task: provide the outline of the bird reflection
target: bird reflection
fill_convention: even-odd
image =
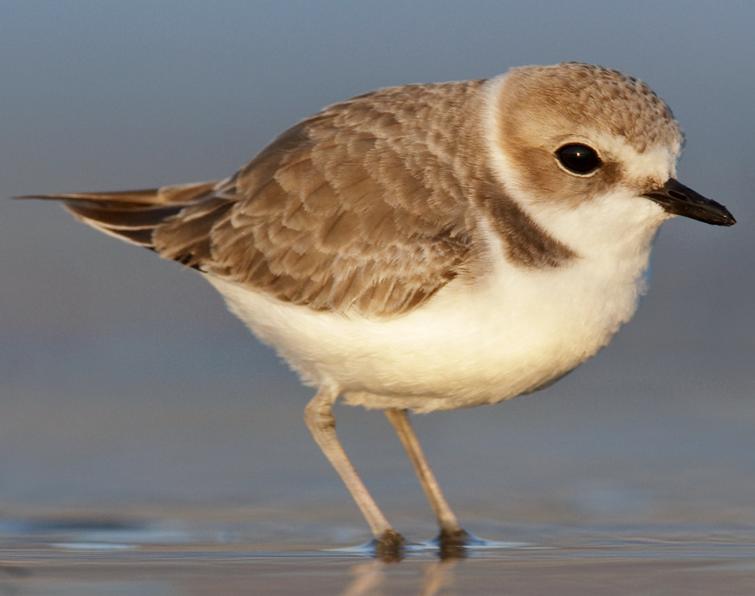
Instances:
[[[369,595],[374,596],[390,592],[384,592],[386,577],[386,571],[390,564],[377,559],[372,561],[355,565],[351,568],[352,574],[352,579],[348,586],[341,592],[341,596],[364,596]],[[422,596],[433,596],[452,586],[455,578],[455,569],[461,558],[442,558],[424,565],[421,581],[416,593]]]

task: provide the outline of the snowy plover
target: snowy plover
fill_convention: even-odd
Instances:
[[[442,545],[463,543],[467,536],[442,494],[407,418],[407,411],[430,412],[499,402],[547,386],[596,353],[633,314],[642,291],[652,242],[661,223],[678,214],[721,226],[736,223],[727,209],[684,186],[673,178],[683,136],[668,107],[644,83],[613,70],[579,63],[516,68],[491,80],[411,85],[377,90],[334,105],[286,130],[247,165],[225,180],[130,192],[78,193],[35,197],[60,200],[84,223],[196,269],[223,294],[231,310],[286,360],[317,393],[305,410],[306,424],[362,511],[383,553],[398,550],[403,540],[372,499],[337,439],[332,408],[339,397],[349,404],[384,410],[407,451],[440,524]]]

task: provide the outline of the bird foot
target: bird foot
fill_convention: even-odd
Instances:
[[[398,562],[402,560],[404,556],[405,546],[406,542],[403,536],[394,530],[390,529],[385,531],[378,537],[372,540],[371,545],[373,549],[375,557],[380,560],[387,563]]]
[[[438,545],[440,558],[443,559],[466,558],[467,554],[466,547],[474,543],[476,539],[465,530],[459,528],[457,529],[441,529],[440,533],[434,542]]]

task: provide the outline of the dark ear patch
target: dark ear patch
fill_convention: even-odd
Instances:
[[[619,182],[623,175],[623,170],[620,164],[615,161],[605,161],[597,178],[597,182],[601,182],[599,186],[594,192],[598,192],[606,190],[610,187],[615,185]]]

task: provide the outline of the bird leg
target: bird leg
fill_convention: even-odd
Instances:
[[[340,443],[336,434],[334,418],[332,408],[338,396],[336,391],[321,389],[305,408],[305,421],[315,441],[343,481],[369,525],[376,540],[375,548],[377,556],[384,559],[393,560],[399,558],[404,542],[403,537],[393,529],[363,483]]]
[[[449,550],[463,546],[467,541],[469,537],[468,533],[462,529],[456,516],[449,506],[427,461],[409,419],[405,409],[386,409],[385,414],[392,425],[405,449],[419,479],[422,487],[439,523],[440,529],[439,543],[442,551]]]

